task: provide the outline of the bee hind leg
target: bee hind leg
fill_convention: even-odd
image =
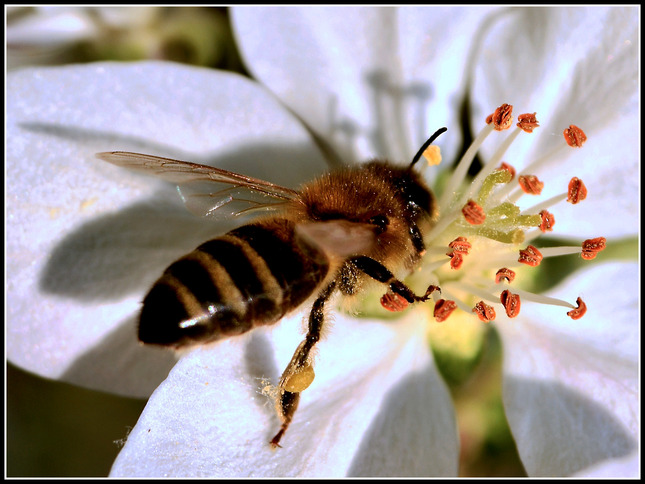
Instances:
[[[301,394],[287,391],[280,388],[280,392],[277,405],[280,416],[283,422],[279,431],[272,439],[270,442],[272,448],[280,447],[279,442],[286,431],[298,406],[300,395]]]
[[[279,431],[269,443],[273,448],[280,447],[279,442],[290,424],[297,409],[301,393],[310,385],[314,378],[313,366],[310,357],[311,351],[320,338],[324,320],[324,305],[333,293],[336,285],[333,281],[319,296],[314,303],[309,316],[308,332],[305,338],[300,344],[294,353],[293,357],[281,376],[278,387],[278,396],[276,404],[282,424]]]

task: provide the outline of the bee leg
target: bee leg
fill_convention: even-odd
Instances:
[[[272,439],[270,442],[272,448],[280,447],[279,442],[286,431],[298,406],[300,397],[300,393],[291,392],[280,389],[280,393],[277,405],[280,416],[283,422],[279,431]]]
[[[280,379],[278,387],[278,398],[276,404],[279,416],[283,422],[279,431],[270,442],[271,447],[280,447],[279,442],[286,431],[297,409],[301,393],[313,382],[314,376],[313,367],[310,358],[310,354],[315,344],[319,341],[322,330],[324,318],[324,305],[334,292],[336,283],[332,282],[319,296],[314,303],[309,316],[309,322],[307,335],[297,348],[289,364],[284,371]]]
[[[410,288],[400,281],[381,263],[367,256],[357,256],[348,260],[358,269],[374,279],[388,285],[390,291],[403,297],[409,303],[420,302],[424,302],[428,300],[433,291],[440,289],[436,286],[430,285],[423,296],[417,296]]]

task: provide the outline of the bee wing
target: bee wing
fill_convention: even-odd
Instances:
[[[376,244],[377,238],[376,226],[372,224],[354,222],[343,219],[334,219],[332,220],[297,224],[296,231],[297,236],[311,244],[320,248],[327,254],[334,255],[341,257],[346,257],[368,253],[372,247]]]
[[[96,153],[98,158],[121,167],[132,169],[156,176],[176,184],[180,195],[187,208],[192,212],[200,216],[233,217],[255,211],[278,209],[283,203],[301,199],[297,191],[244,175],[206,165],[137,153],[116,151]]]

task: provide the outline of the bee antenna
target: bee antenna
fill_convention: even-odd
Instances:
[[[422,155],[425,150],[443,133],[448,130],[446,127],[442,127],[435,132],[420,148],[414,157],[412,161],[409,166],[410,169],[415,165]]]

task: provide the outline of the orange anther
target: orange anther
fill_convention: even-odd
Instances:
[[[446,320],[452,313],[457,307],[455,301],[442,299],[440,299],[435,303],[434,312],[434,316],[437,322],[442,322]]]
[[[586,260],[593,260],[599,252],[605,249],[606,245],[606,239],[603,237],[597,237],[599,238],[589,239],[585,240],[582,244],[582,252],[581,257]]]
[[[518,182],[520,186],[525,193],[535,195],[539,195],[544,187],[544,183],[539,180],[536,176],[532,175],[522,175],[518,178]]]
[[[584,132],[578,127],[574,125],[570,125],[569,128],[565,129],[563,133],[565,140],[569,146],[574,147],[582,147],[587,138]]]
[[[483,223],[486,219],[486,215],[482,207],[471,199],[466,204],[462,209],[462,212],[467,222],[473,225],[479,225]]]
[[[507,104],[503,104],[495,110],[493,114],[489,115],[486,119],[486,123],[489,124],[493,123],[495,129],[499,131],[505,130],[511,127],[512,121],[512,105]]]
[[[460,268],[462,266],[463,262],[463,256],[461,253],[455,252],[447,253],[447,254],[451,259],[450,264],[451,268],[456,270]]]
[[[534,267],[538,266],[542,262],[543,257],[539,250],[530,244],[526,249],[520,250],[520,255],[518,259],[518,262]]]
[[[455,239],[449,243],[449,247],[455,252],[464,254],[468,254],[469,251],[472,246],[465,237],[460,236]]]
[[[518,120],[517,127],[521,128],[524,131],[528,133],[532,133],[533,129],[539,127],[539,123],[536,118],[536,113],[527,113],[525,114],[518,115]]]
[[[495,278],[495,281],[498,285],[504,278],[509,283],[513,281],[515,277],[515,272],[507,268],[502,268],[497,271]]]
[[[578,306],[578,307],[572,310],[567,312],[568,316],[575,320],[579,319],[584,316],[587,310],[586,305],[583,300],[579,297],[578,297],[576,302]]]
[[[504,290],[500,295],[500,300],[506,311],[506,313],[509,318],[513,318],[517,316],[520,311],[521,304],[520,295],[511,293],[509,290]]]
[[[552,214],[546,210],[542,210],[539,214],[541,217],[542,221],[539,227],[542,232],[552,231],[555,221],[553,214]]]
[[[570,181],[568,187],[568,196],[567,201],[573,204],[578,203],[586,198],[587,194],[587,189],[583,182],[578,177],[573,177]]]
[[[481,321],[488,322],[493,320],[496,318],[496,314],[494,308],[486,304],[482,301],[479,301],[472,310],[480,319]]]
[[[396,293],[388,292],[382,296],[380,301],[382,306],[389,311],[395,312],[399,312],[404,310],[408,307],[409,303],[402,295]]]
[[[498,170],[504,170],[508,171],[511,175],[511,181],[515,176],[516,172],[515,168],[511,165],[505,162],[502,162]]]

